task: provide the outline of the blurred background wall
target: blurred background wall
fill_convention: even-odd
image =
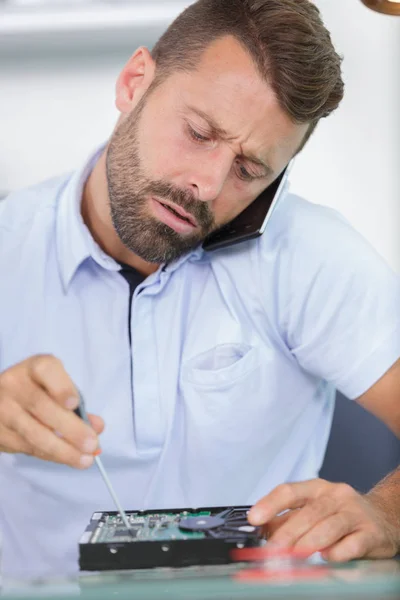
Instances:
[[[55,0],[40,10],[33,0],[0,3],[0,193],[19,188],[75,168],[97,144],[105,140],[113,128],[117,115],[114,105],[114,85],[120,69],[137,46],[144,44],[150,47],[168,24],[191,1],[135,0],[128,2],[100,2],[71,0],[64,5]],[[400,269],[400,18],[380,15],[369,10],[358,0],[315,0],[340,52],[344,57],[345,98],[338,112],[322,123],[295,165],[292,177],[292,190],[315,202],[337,208],[368,239],[396,270]]]

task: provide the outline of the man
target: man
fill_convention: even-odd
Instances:
[[[205,236],[243,211],[282,171],[307,140],[319,120],[336,108],[343,94],[339,59],[314,5],[307,0],[199,0],[178,18],[150,53],[141,46],[124,67],[117,82],[116,103],[121,116],[108,144],[97,152],[79,172],[12,195],[0,207],[0,279],[4,283],[0,306],[0,519],[3,536],[3,569],[8,573],[65,572],[76,568],[78,538],[93,511],[114,508],[97,470],[91,467],[98,446],[125,509],[256,503],[248,518],[255,524],[264,524],[272,544],[321,550],[328,560],[394,556],[400,545],[400,475],[397,471],[365,497],[344,485],[336,485],[317,479],[329,433],[335,386],[383,420],[394,431],[400,434],[399,281],[371,248],[337,213],[288,194],[280,204],[262,238],[210,254],[200,246]],[[91,413],[92,429],[73,414],[79,388]]]

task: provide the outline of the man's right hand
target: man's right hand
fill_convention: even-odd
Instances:
[[[64,464],[81,469],[89,467],[93,462],[95,452],[98,448],[98,435],[104,430],[104,423],[100,416],[90,415],[91,428],[72,411],[79,405],[79,396],[76,388],[59,360],[52,355],[36,355],[0,373],[0,452],[23,453],[46,460]]]

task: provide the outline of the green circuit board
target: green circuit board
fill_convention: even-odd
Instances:
[[[203,532],[195,531],[182,531],[179,527],[180,518],[208,516],[212,513],[208,511],[194,512],[183,511],[176,513],[157,513],[142,515],[139,513],[127,513],[127,517],[131,527],[129,533],[124,525],[119,515],[110,515],[103,513],[96,526],[89,543],[131,542],[150,541],[164,541],[194,539],[202,539],[206,536]]]

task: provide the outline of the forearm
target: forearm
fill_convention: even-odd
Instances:
[[[400,466],[383,479],[373,488],[368,492],[367,497],[372,501],[375,506],[381,510],[384,515],[385,520],[390,524],[393,536],[399,552],[400,552]]]

